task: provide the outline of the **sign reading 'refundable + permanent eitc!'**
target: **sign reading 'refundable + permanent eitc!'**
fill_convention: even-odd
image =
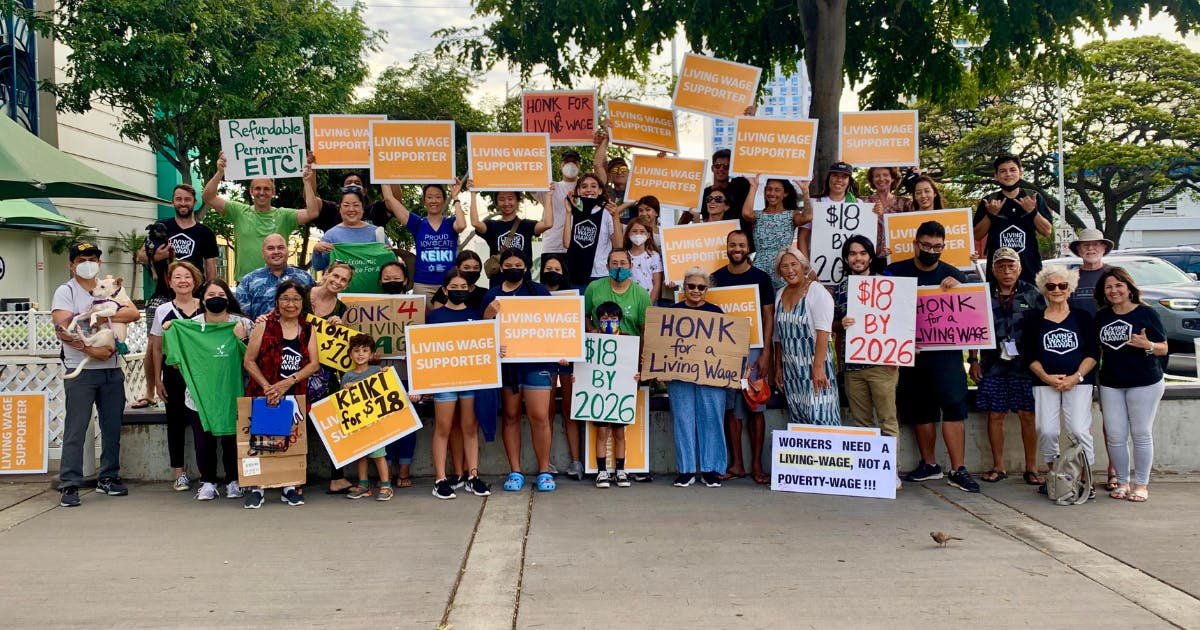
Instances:
[[[221,144],[227,163],[225,174],[227,180],[247,180],[259,178],[279,178],[300,177],[305,166],[306,144],[303,119],[299,117],[238,119],[220,120],[219,125]]]

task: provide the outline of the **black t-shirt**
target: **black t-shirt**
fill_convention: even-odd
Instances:
[[[1035,193],[1020,188],[1015,199],[1009,198],[999,191],[985,196],[978,205],[973,218],[973,224],[979,224],[986,217],[990,217],[990,226],[987,234],[986,249],[987,259],[990,261],[995,251],[1002,247],[1010,247],[1018,253],[1021,259],[1021,270],[1020,279],[1030,283],[1034,282],[1036,275],[1043,267],[1038,247],[1035,215],[1040,214],[1049,221],[1053,220],[1043,197],[1038,194],[1035,213],[1027,213],[1016,200]],[[1003,200],[1004,204],[996,217],[989,214],[984,205],[987,200]],[[989,265],[988,280],[992,279]]]
[[[481,304],[488,291],[480,287],[476,286],[470,292],[465,303],[468,309],[474,309],[482,311]],[[435,293],[430,299],[431,303],[444,305],[448,302],[448,298],[444,288],[439,287]]]
[[[585,284],[591,281],[591,275],[601,231],[605,209],[601,206],[597,205],[593,211],[589,213],[572,208],[571,212],[573,217],[571,238],[568,249],[567,255],[572,284]]]
[[[751,265],[747,271],[739,274],[732,273],[727,265],[713,272],[711,276],[715,286],[720,287],[726,287],[742,285],[757,285],[760,306],[773,306],[775,301],[775,291],[770,275],[758,268]]]
[[[1122,388],[1141,387],[1155,384],[1163,378],[1163,368],[1160,357],[1147,355],[1144,349],[1128,345],[1131,335],[1145,330],[1145,334],[1151,342],[1160,343],[1166,341],[1164,328],[1158,315],[1150,307],[1140,304],[1128,313],[1119,316],[1110,308],[1101,309],[1094,318],[1101,355],[1100,384],[1107,387]]]
[[[687,304],[686,301],[678,301],[671,307],[684,309],[704,311],[722,314],[724,313],[720,307],[712,303],[706,302],[694,307]]]
[[[883,275],[902,277],[915,277],[919,286],[938,286],[946,277],[952,277],[961,282],[968,282],[968,277],[963,272],[953,266],[943,262],[939,262],[937,267],[927,272],[916,267],[915,259],[909,259],[888,265],[885,269]],[[962,351],[955,349],[949,350],[923,350],[916,355],[916,366],[923,369],[946,368],[956,365],[961,369]]]
[[[1069,303],[1072,308],[1078,308],[1086,311],[1093,316],[1097,313],[1099,307],[1095,299],[1096,285],[1101,275],[1112,267],[1104,265],[1099,269],[1090,271],[1079,269],[1079,281],[1076,289],[1069,298]]]
[[[204,260],[218,257],[218,248],[214,232],[208,227],[199,223],[186,229],[180,228],[175,218],[161,220],[166,227],[168,240],[175,252],[175,259],[188,262],[196,266],[203,275],[205,271]],[[166,276],[171,259],[153,262],[153,269],[156,279],[156,286],[152,296],[167,297],[171,296]],[[153,251],[148,251],[152,244],[147,243],[147,258],[153,261]]]
[[[491,255],[497,255],[503,250],[511,247],[522,251],[527,260],[533,260],[532,243],[537,222],[530,219],[520,219],[516,231],[510,234],[514,221],[505,221],[494,219],[488,219],[483,222],[487,227],[487,231],[481,236],[488,246]]]
[[[1091,315],[1082,309],[1071,308],[1067,317],[1061,322],[1054,322],[1044,318],[1045,309],[1037,309],[1027,314],[1022,331],[1020,346],[1022,364],[1027,368],[1036,360],[1047,374],[1073,374],[1077,372],[1083,360],[1089,357],[1094,359],[1098,357],[1095,328]],[[1094,384],[1094,370],[1084,376],[1083,384]],[[1034,385],[1045,386],[1043,382],[1031,374]]]
[[[1019,343],[1022,337],[1022,330],[1029,312],[1046,307],[1043,296],[1030,284],[1019,279],[1012,295],[1007,297],[1001,297],[995,285],[991,285],[990,298],[997,349],[982,350],[980,354],[981,367],[985,375],[994,376],[1012,376],[1025,373],[1018,356],[1002,360],[1004,343],[1008,341]]]
[[[323,200],[322,206],[319,216],[310,224],[326,232],[343,221],[340,214],[339,204],[328,200]],[[364,212],[364,220],[378,227],[385,227],[393,216],[388,210],[384,201],[380,200],[369,205]]]

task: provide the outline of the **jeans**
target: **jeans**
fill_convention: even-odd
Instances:
[[[1091,408],[1093,385],[1080,384],[1065,392],[1059,392],[1048,386],[1034,386],[1033,390],[1036,412],[1035,422],[1038,438],[1039,449],[1045,462],[1053,462],[1059,455],[1060,416],[1062,423],[1066,425],[1068,434],[1083,445],[1088,464],[1095,464],[1093,438],[1090,431],[1092,422]]]
[[[1118,483],[1124,485],[1130,482],[1129,441],[1133,446],[1133,484],[1144,486],[1148,484],[1153,457],[1153,445],[1152,428],[1158,405],[1165,390],[1165,384],[1161,380],[1155,384],[1141,387],[1123,388],[1100,387],[1100,395],[1109,456],[1117,473]]]
[[[66,398],[59,480],[59,488],[79,487],[83,481],[82,465],[86,431],[90,422],[93,404],[97,410],[102,444],[102,452],[99,473],[99,479],[119,477],[120,433],[125,404],[124,375],[119,367],[93,370],[84,369],[77,378],[63,381]]]
[[[398,440],[387,444],[385,448],[389,461],[398,465],[411,465],[415,452],[417,444],[417,436],[419,431],[409,434]]]
[[[677,381],[668,381],[667,386],[673,421],[676,464],[678,471],[683,474],[696,472],[697,453],[696,446],[698,441],[700,466],[702,472],[726,473],[727,453],[723,425],[723,417],[725,406],[725,391],[721,388]]]

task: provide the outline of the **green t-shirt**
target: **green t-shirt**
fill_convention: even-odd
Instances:
[[[596,325],[595,308],[608,301],[616,302],[623,310],[619,331],[623,334],[641,337],[644,326],[646,309],[652,305],[648,292],[635,282],[630,281],[630,287],[623,293],[617,294],[612,290],[610,278],[600,278],[590,283],[584,292],[586,320]]]
[[[377,294],[382,292],[379,277],[379,270],[384,264],[397,261],[396,255],[383,243],[374,242],[370,243],[336,243],[330,254],[330,262],[345,262],[351,265],[355,270],[352,278],[345,291],[349,293],[368,293]]]
[[[236,322],[204,323],[183,319],[175,319],[169,328],[163,331],[163,351],[167,364],[177,366],[181,372],[204,429],[216,436],[236,434],[237,400],[244,392],[242,363],[246,347],[234,334]]]
[[[273,208],[266,212],[258,212],[251,206],[238,201],[226,200],[225,215],[232,225],[235,235],[236,279],[240,279],[250,272],[265,265],[261,252],[263,240],[271,234],[280,234],[286,241],[299,225],[297,216],[298,210]]]

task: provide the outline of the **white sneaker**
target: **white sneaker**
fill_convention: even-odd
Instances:
[[[566,472],[566,476],[581,481],[583,481],[584,469],[581,461],[572,461],[568,467]]]
[[[209,482],[203,482],[196,494],[196,499],[202,501],[208,501],[216,499],[218,495],[216,484]]]
[[[190,480],[186,474],[187,473],[182,473],[175,481],[173,487],[174,491],[187,491],[190,487]]]
[[[901,478],[897,474],[896,481],[896,488],[897,490],[902,489],[902,482]]]
[[[244,490],[240,488],[239,483],[235,480],[231,480],[226,487],[226,497],[230,499],[242,498],[244,495]]]
[[[607,470],[601,470],[596,474],[595,487],[600,488],[609,488],[611,484],[611,477]]]
[[[631,482],[629,477],[625,470],[617,470],[615,474],[615,482],[618,487],[631,487]]]

